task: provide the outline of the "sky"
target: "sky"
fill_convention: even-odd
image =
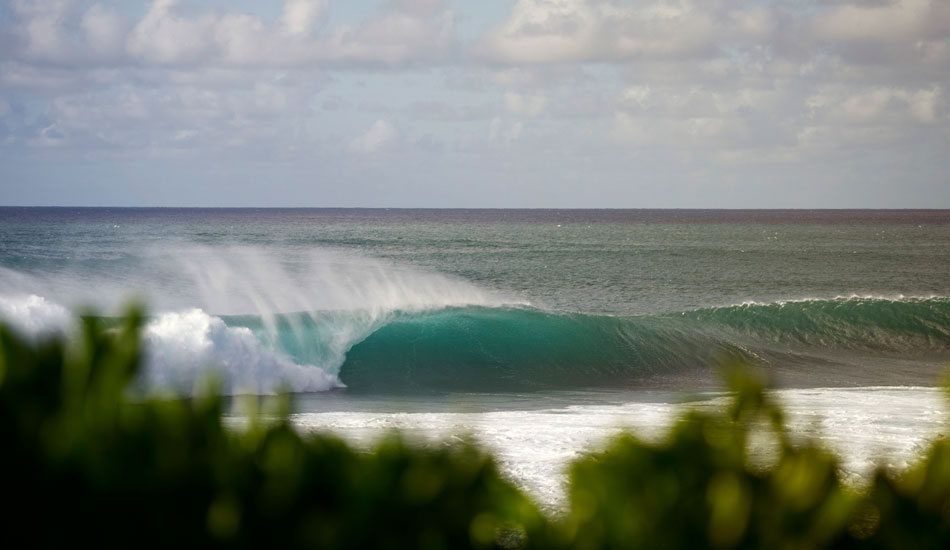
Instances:
[[[511,1],[399,0],[175,1],[0,0],[0,205],[333,207],[742,208],[950,208],[950,0],[523,0]]]

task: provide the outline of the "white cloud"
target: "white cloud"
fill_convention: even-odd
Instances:
[[[18,30],[25,38],[27,46],[27,56],[43,59],[58,59],[64,57],[68,57],[70,53],[65,38],[64,24],[70,8],[70,0],[40,0],[36,1],[22,0],[14,0],[12,4],[13,10],[20,18],[22,24]]]
[[[40,92],[44,94],[67,92],[81,86],[86,75],[79,74],[75,71],[47,66],[13,62],[0,66],[0,87],[8,89],[19,89]]]
[[[498,143],[496,142],[510,143],[519,139],[523,132],[525,124],[521,121],[517,121],[509,125],[507,129],[503,129],[503,122],[501,118],[496,117],[491,120],[489,124],[488,141]]]
[[[945,64],[950,63],[950,38],[942,40],[918,40],[914,45],[914,49],[920,54],[922,61],[935,64]]]
[[[506,140],[510,142],[517,140],[521,136],[523,129],[523,122],[518,121],[511,125],[505,135]]]
[[[55,122],[39,129],[37,133],[26,140],[28,144],[35,147],[56,147],[61,145],[66,141],[66,136]]]
[[[223,61],[228,64],[238,66],[245,65],[264,64],[275,46],[264,25],[258,18],[242,14],[228,14],[220,19],[214,26],[213,33],[214,41]]]
[[[440,2],[425,0],[407,0],[384,6],[376,14],[363,20],[320,29],[328,11],[328,0],[287,0],[275,23],[267,23],[258,16],[234,11],[204,11],[192,6],[183,6],[180,0],[153,0],[138,21],[125,21],[114,8],[93,4],[83,12],[73,9],[72,0],[48,0],[36,2],[13,0],[13,16],[7,26],[23,47],[7,55],[61,62],[81,62],[85,65],[123,60],[140,64],[173,67],[201,67],[222,66],[273,67],[338,65],[344,63],[396,64],[445,59],[455,46],[455,15]]]
[[[739,41],[771,32],[774,26],[769,10],[757,6],[731,11],[716,10],[718,3],[683,0],[672,2],[650,0],[632,5],[609,0],[519,0],[514,6],[508,19],[488,32],[476,50],[488,59],[516,63],[550,63],[608,61],[644,57],[665,57],[701,54],[714,47],[713,40]]]
[[[369,129],[363,134],[353,139],[348,143],[351,151],[362,153],[372,153],[377,152],[393,142],[398,136],[396,129],[387,121],[380,119],[375,121]]]
[[[903,40],[928,36],[935,32],[946,32],[950,27],[950,8],[944,0],[895,0],[881,4],[873,4],[851,3],[833,8],[818,14],[813,23],[816,34],[821,38],[835,40]]]
[[[394,0],[390,3],[394,9],[400,11],[418,16],[426,16],[435,14],[441,12],[445,6],[445,0]]]
[[[611,134],[614,139],[641,147],[651,147],[672,149],[713,148],[728,150],[735,148],[746,148],[754,145],[749,127],[742,118],[723,116],[690,116],[678,118],[660,117],[640,117],[618,110],[614,115]]]
[[[538,116],[545,108],[547,101],[546,97],[541,94],[528,95],[511,92],[506,92],[504,98],[506,107],[511,113],[519,116],[534,117]]]
[[[146,71],[136,74],[142,85],[125,81],[113,82],[94,91],[64,94],[51,100],[43,115],[76,147],[127,154],[137,151],[155,155],[187,146],[195,155],[236,147],[255,146],[257,151],[278,147],[293,139],[301,142],[310,138],[298,130],[300,120],[309,114],[309,100],[322,84],[320,77],[301,79],[263,72],[253,72],[253,82],[231,82],[228,75],[206,75],[202,78],[180,78],[172,85],[167,74]]]
[[[99,4],[95,4],[86,11],[81,18],[80,25],[84,33],[86,42],[93,53],[101,56],[114,57],[121,54],[124,44],[126,30],[120,16],[112,9],[103,7]]]
[[[445,101],[420,101],[414,102],[408,106],[408,113],[416,120],[457,121],[478,120],[483,120],[492,116],[494,110],[486,105],[469,105],[457,106]]]
[[[292,36],[299,36],[308,34],[316,23],[324,16],[328,6],[328,0],[287,0],[284,5],[281,21],[282,27],[285,32]]]
[[[341,25],[321,44],[327,53],[326,58],[330,60],[396,64],[418,60],[437,60],[445,57],[451,48],[454,37],[454,15],[447,11],[439,16],[422,18],[399,11],[394,11],[356,25]]]
[[[154,0],[144,17],[133,29],[128,39],[127,47],[130,54],[147,62],[161,64],[193,63],[199,61],[210,49],[214,35],[215,19],[207,14],[192,18],[179,17],[174,10],[179,0]]]
[[[631,102],[642,108],[647,108],[652,94],[651,90],[648,86],[638,85],[637,85],[626,88],[623,92],[622,96],[624,100]]]
[[[495,117],[490,120],[489,127],[488,140],[493,141],[497,140],[500,134],[502,122],[499,117]]]
[[[840,86],[826,86],[806,99],[812,121],[821,121],[827,124],[844,125],[880,125],[933,124],[938,120],[936,114],[941,98],[941,89],[937,87],[926,89],[912,89],[892,87],[876,87],[859,90],[853,90]]]

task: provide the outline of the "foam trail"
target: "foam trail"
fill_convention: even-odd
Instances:
[[[627,394],[622,402],[591,402],[588,394],[547,395],[535,401],[525,401],[525,407],[516,406],[524,396],[496,395],[453,397],[454,404],[438,404],[431,410],[392,407],[348,410],[321,409],[292,415],[292,423],[305,432],[331,432],[360,447],[370,450],[384,433],[396,429],[407,435],[430,444],[467,432],[495,454],[500,466],[513,481],[538,499],[545,509],[557,514],[567,507],[567,473],[570,462],[602,447],[608,439],[626,429],[649,441],[660,441],[680,414],[687,410],[722,411],[730,405],[731,397],[706,393],[706,399],[677,404],[673,394],[646,392]],[[934,388],[906,387],[863,387],[859,388],[816,388],[804,390],[779,390],[772,393],[785,407],[790,434],[796,439],[804,436],[818,441],[842,458],[839,474],[853,486],[861,487],[878,464],[901,472],[917,461],[932,439],[947,431],[950,421],[942,390]],[[757,460],[768,459],[768,446],[756,447],[753,439],[751,450]]]

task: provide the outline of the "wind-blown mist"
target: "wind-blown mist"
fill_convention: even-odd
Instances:
[[[517,302],[464,281],[354,254],[317,249],[279,254],[261,247],[239,246],[221,249],[186,244],[152,248],[131,261],[122,253],[113,258],[75,264],[59,271],[28,274],[7,269],[0,271],[7,284],[0,302],[0,313],[22,331],[35,335],[48,331],[62,331],[69,326],[70,312],[88,308],[106,315],[118,313],[124,300],[141,299],[155,312],[145,329],[148,356],[144,379],[151,387],[188,391],[211,373],[223,378],[227,392],[321,391],[343,386],[337,377],[347,351],[399,312],[416,312],[452,306],[489,306]]]

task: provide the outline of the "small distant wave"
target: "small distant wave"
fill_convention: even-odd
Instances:
[[[899,297],[850,296],[831,299],[788,300],[765,304],[752,302],[734,306],[703,309],[680,313],[680,317],[685,321],[706,327],[717,327],[754,344],[779,343],[841,349],[860,349],[907,353],[935,350],[946,350],[950,342],[950,299],[943,297]]]

